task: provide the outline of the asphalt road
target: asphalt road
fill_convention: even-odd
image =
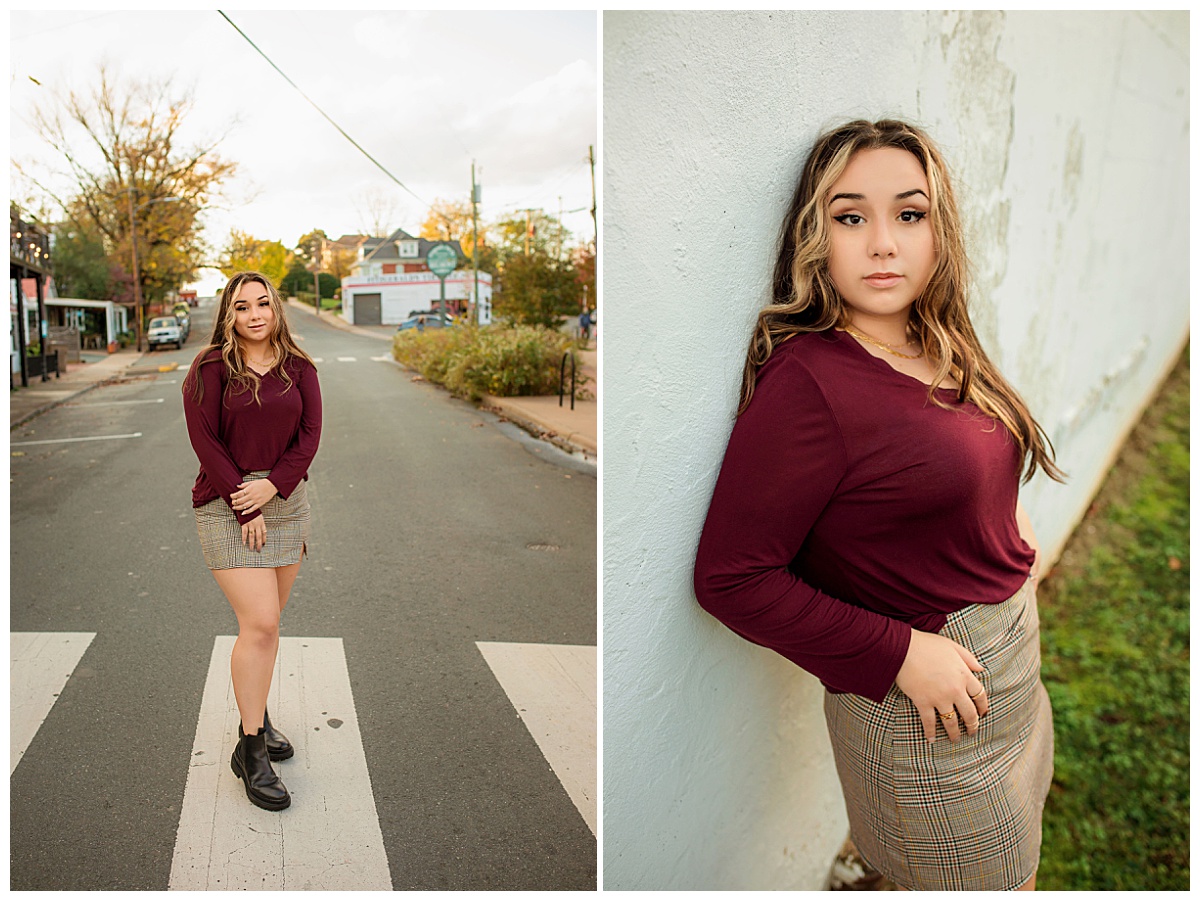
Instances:
[[[389,346],[291,313],[294,330],[318,364],[325,410],[321,448],[310,471],[313,537],[283,621],[282,636],[341,637],[392,884],[398,889],[595,889],[596,840],[478,650],[476,641],[596,645],[596,480],[593,470],[554,462],[555,454],[498,426],[495,420],[382,359]],[[216,636],[236,634],[236,619],[202,561],[189,498],[198,465],[187,439],[181,404],[182,370],[101,387],[11,433],[11,631],[96,633],[10,778],[12,889],[167,889],[198,712]],[[211,308],[200,308],[186,349],[153,353],[154,362],[189,362],[208,336]],[[26,442],[100,437],[105,439],[33,445]]]

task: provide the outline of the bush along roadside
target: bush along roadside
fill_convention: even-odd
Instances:
[[[416,371],[426,379],[445,387],[458,396],[476,402],[486,395],[504,397],[558,395],[563,353],[574,352],[571,336],[546,328],[530,326],[490,326],[458,325],[451,328],[404,331],[393,338],[393,356],[399,363]],[[586,388],[586,379],[580,373],[576,377],[576,399],[592,396]],[[569,381],[570,360],[566,370]]]

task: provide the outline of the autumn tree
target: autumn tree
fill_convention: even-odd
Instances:
[[[420,230],[419,237],[439,241],[458,241],[465,255],[463,268],[470,268],[476,253],[475,241],[476,235],[472,214],[472,206],[469,200],[447,200],[439,198],[434,201]],[[495,249],[488,238],[488,226],[481,218],[478,223],[479,254],[478,269],[495,273],[498,259]]]
[[[521,215],[510,215],[499,220],[491,226],[491,232],[497,237],[497,251],[501,267],[512,255],[537,253],[549,258],[558,258],[564,241],[571,234],[563,228],[558,219],[540,210],[524,210]]]
[[[55,224],[52,229],[54,282],[59,296],[83,299],[108,300],[113,298],[117,272],[106,251],[103,235],[84,218],[83,222],[67,219]]]
[[[325,262],[324,258],[330,244],[325,232],[320,229],[315,229],[300,237],[295,245],[294,252],[297,258],[310,272],[315,268],[321,270],[325,269]]]
[[[103,66],[88,92],[49,91],[50,101],[33,112],[33,123],[42,138],[56,151],[61,168],[46,173],[16,164],[18,169],[61,207],[66,234],[97,237],[115,268],[126,273],[131,272],[135,240],[142,297],[152,304],[191,279],[207,253],[200,236],[199,214],[207,208],[236,167],[216,152],[220,139],[192,144],[184,142],[182,131],[194,103],[190,93],[176,89],[171,82],[119,81]],[[47,175],[64,179],[71,188],[64,192],[49,188]]]
[[[581,313],[585,306],[593,310],[597,308],[597,294],[596,290],[597,278],[595,246],[589,242],[572,251],[571,258],[575,278],[581,293],[579,310]]]
[[[218,260],[218,267],[225,276],[230,277],[240,271],[255,271],[267,276],[277,288],[288,273],[293,257],[292,253],[279,241],[263,240],[233,229]]]
[[[541,252],[527,254],[513,254],[504,264],[499,279],[499,289],[494,298],[493,309],[497,315],[525,324],[540,325],[550,328],[558,328],[563,316],[579,315],[582,289],[570,261],[559,261]]]

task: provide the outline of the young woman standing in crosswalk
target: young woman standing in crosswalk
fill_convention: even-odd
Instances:
[[[210,344],[195,359],[183,386],[185,416],[191,442],[201,465],[193,490],[193,506],[205,561],[237,616],[239,632],[231,657],[232,680],[241,721],[231,764],[252,803],[267,810],[288,808],[291,796],[270,763],[293,757],[293,745],[271,724],[266,708],[279,642],[279,623],[309,539],[310,509],[304,485],[319,443],[322,417],[321,396],[315,365],[291,337],[279,293],[264,274],[244,271],[231,277],[221,296]]]

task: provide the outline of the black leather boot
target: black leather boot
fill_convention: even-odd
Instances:
[[[239,740],[231,759],[232,771],[243,781],[248,799],[257,806],[266,810],[279,811],[290,806],[290,795],[282,782],[272,769],[265,741],[264,729],[260,728],[255,735],[247,736],[239,723]]]
[[[271,761],[281,761],[291,758],[294,754],[294,749],[287,737],[273,727],[264,708],[263,726],[267,749]]]

